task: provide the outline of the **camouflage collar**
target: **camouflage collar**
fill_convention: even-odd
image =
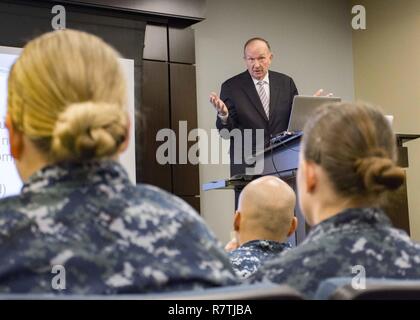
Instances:
[[[391,223],[389,219],[385,214],[382,209],[372,207],[370,208],[353,208],[347,209],[321,222],[310,231],[307,238],[312,238],[323,234],[337,231],[341,232],[347,229],[351,229],[369,227],[382,227],[391,226]]]
[[[291,247],[290,243],[286,242],[281,242],[269,240],[251,240],[241,245],[240,248],[256,248],[261,249],[267,251],[281,251],[285,249],[286,248],[291,248]]]
[[[74,186],[98,183],[102,182],[115,184],[118,183],[122,183],[127,184],[129,180],[127,174],[122,166],[118,162],[110,160],[97,160],[81,163],[63,163],[47,166],[38,171],[30,177],[28,181],[22,188],[22,194],[27,193],[36,193],[41,192],[44,188],[58,184],[62,186],[68,185],[74,187]]]

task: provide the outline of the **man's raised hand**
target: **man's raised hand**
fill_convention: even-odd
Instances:
[[[323,89],[320,89],[312,96],[317,97],[332,97],[333,95],[333,93],[331,93],[325,94]]]
[[[228,110],[225,104],[219,97],[215,92],[211,92],[210,97],[210,101],[220,116],[227,116],[228,114]]]

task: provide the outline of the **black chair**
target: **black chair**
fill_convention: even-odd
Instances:
[[[420,300],[420,280],[400,279],[382,279],[370,278],[366,279],[366,285],[364,289],[355,288],[352,284],[352,278],[331,278],[322,282],[315,295],[315,299],[326,300],[324,299],[337,300]]]
[[[284,285],[277,285],[270,283],[261,283],[257,284],[244,284],[235,286],[231,286],[182,291],[163,293],[132,294],[110,295],[70,295],[60,294],[56,295],[52,294],[0,294],[0,300],[303,300],[303,296],[293,289]]]

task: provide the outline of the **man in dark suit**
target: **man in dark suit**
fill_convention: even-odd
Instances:
[[[245,173],[246,161],[249,156],[245,150],[247,142],[243,131],[249,129],[252,134],[252,152],[256,151],[258,144],[260,151],[273,135],[279,134],[287,129],[293,99],[298,92],[293,79],[286,75],[269,70],[273,56],[269,43],[261,38],[252,38],[244,44],[244,59],[247,67],[246,71],[231,78],[222,84],[220,98],[213,92],[210,97],[210,101],[218,112],[216,124],[223,138],[230,138],[231,176]],[[235,141],[231,132],[235,129],[242,134],[242,141]],[[257,141],[257,129],[263,129],[263,141]],[[222,128],[227,130],[222,132]]]

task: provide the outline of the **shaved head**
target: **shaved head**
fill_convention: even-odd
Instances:
[[[296,202],[296,198],[295,193],[289,185],[277,177],[271,176],[264,176],[251,182],[244,188],[239,197],[238,210],[241,215],[241,231],[258,233],[261,238],[280,241],[285,239],[290,228],[294,217],[294,210]]]

